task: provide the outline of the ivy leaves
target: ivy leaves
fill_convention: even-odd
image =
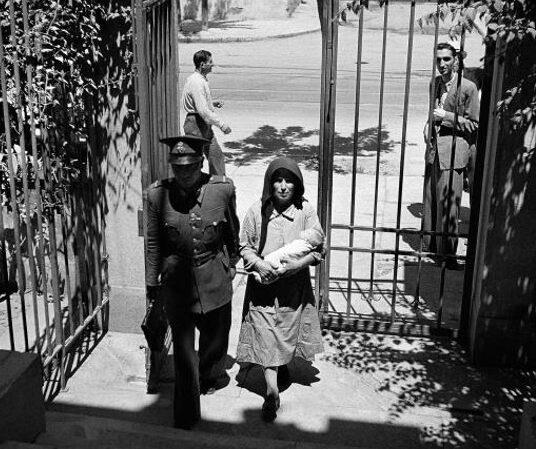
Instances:
[[[85,168],[86,159],[83,155],[88,141],[88,124],[95,120],[96,111],[93,102],[105,93],[108,85],[130,75],[130,61],[132,53],[126,49],[123,56],[127,59],[119,70],[109,71],[109,56],[105,55],[108,44],[102,40],[107,33],[123,43],[125,48],[130,46],[131,33],[124,32],[131,24],[130,8],[118,1],[68,0],[57,1],[41,0],[28,0],[28,30],[24,26],[22,0],[13,0],[14,12],[12,17],[8,7],[0,9],[0,23],[4,46],[6,71],[8,82],[9,125],[12,132],[12,146],[17,147],[19,143],[18,129],[17,108],[23,111],[24,127],[30,128],[30,111],[34,117],[38,135],[38,166],[43,166],[45,135],[49,162],[49,173],[52,183],[60,191],[79,179]],[[15,72],[14,55],[16,55],[20,65],[22,103],[18,104],[13,76]],[[0,153],[6,153],[3,118],[0,130]],[[57,194],[44,201],[57,206]],[[32,82],[27,84],[26,71],[29,67]],[[30,176],[35,177],[35,172],[29,160]],[[12,24],[16,35],[11,39]],[[20,172],[15,175],[20,180]],[[5,0],[6,7],[10,0]],[[30,139],[26,139],[28,147]]]

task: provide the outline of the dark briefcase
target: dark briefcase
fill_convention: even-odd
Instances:
[[[165,315],[163,307],[160,301],[151,300],[147,308],[146,313],[141,325],[141,328],[145,336],[148,346],[151,351],[162,351],[164,347],[165,338],[168,324]]]

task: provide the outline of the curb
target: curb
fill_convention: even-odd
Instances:
[[[249,42],[265,40],[287,38],[316,32],[321,30],[319,26],[317,28],[273,35],[260,36],[242,37],[235,36],[233,37],[222,37],[206,38],[186,36],[179,34],[178,41],[180,43],[218,43],[241,42]]]

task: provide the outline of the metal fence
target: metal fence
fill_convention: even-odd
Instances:
[[[106,328],[108,298],[106,252],[104,229],[103,177],[97,155],[96,125],[90,97],[77,98],[78,108],[71,99],[78,94],[74,86],[56,85],[50,80],[50,89],[54,89],[56,107],[42,109],[38,102],[35,79],[42,74],[44,56],[36,43],[40,36],[34,29],[27,0],[9,0],[9,25],[0,28],[0,72],[2,109],[0,151],[1,164],[0,185],[0,348],[38,353],[47,374],[53,372],[61,387],[66,386],[65,366],[69,351],[75,348],[87,331],[95,327]],[[50,127],[51,118],[71,131],[60,138],[59,129]],[[75,169],[76,174],[67,179],[66,171]]]
[[[334,141],[336,113],[337,81],[338,38],[337,1],[329,1],[324,9],[321,129],[320,139],[319,214],[327,233],[328,252],[325,265],[320,271],[317,280],[325,327],[428,334],[454,335],[457,331],[462,307],[462,290],[449,295],[446,287],[463,283],[463,273],[456,273],[446,268],[449,260],[465,261],[466,257],[462,250],[455,254],[449,254],[438,249],[426,250],[424,239],[458,237],[465,242],[469,233],[452,233],[447,219],[441,229],[427,229],[423,226],[408,227],[402,225],[408,135],[408,116],[412,83],[412,69],[416,20],[416,1],[407,2],[407,37],[401,137],[399,153],[394,218],[388,226],[378,219],[379,187],[384,176],[380,170],[381,154],[381,137],[385,122],[385,93],[387,36],[390,14],[388,0],[380,3],[383,16],[381,52],[377,53],[379,72],[378,113],[377,120],[372,209],[369,223],[367,214],[359,208],[362,177],[359,173],[358,158],[361,151],[360,135],[363,131],[361,123],[362,79],[366,67],[363,62],[363,38],[366,33],[365,16],[372,13],[366,8],[369,2],[362,2],[358,12],[356,32],[357,52],[355,94],[355,115],[350,193],[347,197],[335,192],[333,186],[335,145]],[[428,123],[432,123],[437,75],[436,50],[439,34],[441,6],[439,1],[433,18],[433,50],[430,55]],[[456,140],[453,135],[450,156],[450,167],[448,183],[448,210],[454,200],[453,181]],[[334,205],[342,202],[349,213],[346,221],[332,218]],[[461,86],[463,61],[459,58],[455,105],[461,100]],[[391,236],[390,245],[378,246],[378,238],[382,235]],[[401,247],[401,238],[414,240],[414,245],[406,249]],[[379,272],[379,256],[389,275],[383,276]],[[465,28],[461,27],[460,52],[464,50]],[[431,299],[422,298],[423,280],[426,276],[427,294]],[[456,111],[454,119],[454,130],[458,125],[459,117]],[[450,311],[448,320],[443,316],[447,304]],[[428,127],[428,141],[432,136],[433,126]],[[399,32],[397,40],[399,52],[401,45]],[[401,281],[401,269],[404,277]]]

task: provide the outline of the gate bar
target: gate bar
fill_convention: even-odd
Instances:
[[[432,68],[429,98],[428,123],[427,136],[427,146],[431,145],[433,125],[432,117],[435,104],[435,93],[436,87],[435,83],[436,79],[437,62],[436,55],[436,49],[438,44],[439,26],[440,3],[438,1],[436,5],[436,11],[434,17],[434,43],[432,51]],[[418,308],[420,292],[420,285],[422,270],[422,259],[419,254],[415,295],[414,308]],[[421,233],[419,241],[419,251],[422,252],[424,240],[424,219],[421,219]],[[424,199],[426,187],[426,177],[425,179],[425,184],[423,187],[423,215],[424,213]],[[425,172],[428,164],[425,160]],[[430,240],[432,240],[434,234],[431,234]]]
[[[357,154],[359,150],[358,145],[359,129],[360,107],[361,80],[362,62],[362,49],[364,18],[364,7],[360,4],[359,13],[359,28],[358,35],[357,58],[356,85],[355,116],[353,142],[353,150],[351,196],[350,225],[354,226],[355,222],[356,204],[357,168]],[[353,271],[353,251],[348,252],[348,272],[347,295],[347,305],[346,312],[348,318],[352,310],[351,301],[351,282]],[[354,247],[354,228],[351,228],[349,234],[349,247]]]
[[[2,93],[3,109],[5,128],[10,191],[14,233],[14,243],[16,254],[17,271],[19,287],[18,289],[21,303],[21,309],[23,328],[23,332],[25,351],[29,351],[26,309],[25,305],[24,288],[24,280],[22,270],[23,263],[20,245],[21,230],[20,229],[20,217],[17,199],[15,181],[15,172],[13,164],[14,153],[12,145],[7,95],[6,70],[4,59],[4,44],[1,29],[0,30],[0,80]]]
[[[50,323],[50,319],[47,300],[48,296],[48,288],[47,284],[48,276],[46,269],[45,256],[45,241],[43,221],[43,207],[41,194],[41,178],[44,178],[42,169],[38,161],[36,130],[36,123],[33,111],[33,105],[37,103],[36,97],[33,89],[32,68],[28,63],[26,66],[26,79],[29,93],[30,103],[28,110],[30,122],[31,134],[32,157],[34,173],[34,188],[36,192],[36,200],[37,204],[36,211],[38,230],[38,244],[40,255],[38,259],[42,281],[42,287],[45,322],[45,335],[47,346],[46,353],[51,354],[52,348]],[[29,25],[27,0],[22,0],[23,22],[26,56],[30,58],[31,54],[29,35]]]
[[[372,249],[376,249],[376,232],[378,209],[379,179],[381,148],[381,140],[383,110],[386,54],[388,18],[388,0],[386,0],[383,7],[384,11],[383,31],[382,40],[381,73],[380,78],[379,108],[378,119],[377,147],[375,180],[373,212],[372,239]],[[374,300],[373,289],[375,265],[375,253],[371,253],[370,271],[369,300]]]
[[[454,101],[455,106],[454,115],[454,123],[449,168],[448,197],[448,201],[446,214],[447,218],[442,225],[442,229],[444,233],[448,231],[448,226],[450,219],[450,211],[452,206],[453,196],[452,188],[455,158],[456,144],[456,127],[457,129],[459,119],[458,102],[461,86],[463,66],[463,59],[461,56],[464,48],[465,38],[465,27],[463,24],[460,40],[460,54],[455,56],[458,61],[457,83]],[[446,259],[444,259],[441,268],[440,288],[439,305],[437,315],[437,327],[441,327],[441,323],[444,300],[444,289],[446,265]]]
[[[378,232],[387,232],[405,234],[439,235],[454,236],[468,237],[468,233],[444,233],[441,231],[422,231],[417,229],[409,228],[404,228],[378,227],[374,228],[370,226],[354,225],[355,226],[340,224],[332,224],[330,228],[335,229],[370,231],[375,230]]]
[[[51,264],[51,269],[52,291],[54,307],[54,318],[55,346],[59,346],[63,347],[64,338],[61,319],[61,315],[59,289],[59,269],[57,259],[56,230],[55,223],[55,212],[53,208],[49,207],[47,211],[45,212],[48,224],[49,247],[50,251],[49,259]],[[49,178],[46,174],[51,172],[51,166],[48,154],[50,147],[48,135],[48,127],[46,115],[43,115],[44,121],[42,124],[42,135],[43,149],[42,154],[44,174],[43,179],[46,193],[49,199],[53,199],[53,187]],[[63,389],[65,387],[64,356],[59,359],[61,385]],[[42,63],[43,57],[42,52],[38,51],[38,60]]]
[[[60,385],[63,390],[65,387],[65,371],[64,348],[64,336],[62,324],[62,318],[60,302],[59,283],[59,270],[57,252],[55,212],[55,207],[50,207],[47,211],[48,231],[50,254],[49,258],[51,265],[52,292],[53,296],[54,314],[55,347],[61,346],[62,350],[62,354],[59,358],[60,374]],[[50,146],[47,127],[46,116],[45,116],[42,130],[44,147],[42,153],[44,169],[45,173],[51,173],[51,166],[48,154]],[[47,180],[46,174],[44,177],[46,193],[51,200],[54,196],[52,182]],[[42,53],[39,57],[42,58]]]
[[[168,59],[169,33],[164,32],[170,29],[170,8],[166,7],[164,13],[165,18],[162,22],[161,28],[162,32],[161,53],[162,54],[161,61],[162,84],[163,100],[163,116],[162,125],[163,127],[161,137],[165,137],[169,135],[169,129],[168,125],[170,117],[167,116],[166,111],[170,110],[170,99],[168,94],[169,88],[168,78],[169,70],[169,64],[167,64]]]
[[[338,10],[338,0],[329,0],[323,11],[322,19],[325,26],[323,33],[323,61],[322,68],[320,133],[319,160],[318,205],[321,223],[326,233],[326,250],[325,262],[321,264],[319,276],[320,286],[319,292],[326,312],[329,299],[329,270],[331,231],[330,225],[332,212],[331,205],[334,138],[335,109],[336,101],[337,59],[338,33],[338,22],[336,17],[333,21],[333,13]]]
[[[411,0],[411,5],[408,42],[406,74],[403,119],[400,162],[399,183],[398,191],[397,210],[397,216],[396,227],[400,228],[403,188],[403,183],[404,167],[406,146],[407,124],[411,76],[412,58],[414,30],[415,16],[415,6],[416,0]],[[397,290],[398,266],[399,247],[400,243],[399,239],[400,235],[398,232],[395,236],[395,253],[393,290],[391,306],[391,322],[394,322]]]
[[[383,254],[398,255],[414,257],[420,254],[421,256],[436,257],[439,259],[445,260],[449,259],[464,260],[465,256],[453,255],[442,255],[432,252],[421,252],[404,250],[390,249],[375,249],[360,247],[334,246],[329,247],[333,251],[339,251],[346,252],[350,251],[355,252]]]
[[[173,93],[176,103],[180,106],[179,69],[180,71],[179,58],[180,58],[179,51],[178,41],[174,39],[171,42],[171,62],[170,67],[177,69],[172,71],[171,77],[173,88]],[[180,8],[178,8],[178,1],[171,1],[171,32],[172,36],[178,36],[179,30],[179,24]],[[178,134],[180,134],[180,107],[171,108],[172,114],[172,130]]]
[[[37,301],[37,282],[36,269],[33,251],[33,235],[31,219],[31,207],[29,194],[28,179],[26,140],[24,129],[24,121],[23,103],[21,91],[20,64],[16,47],[17,39],[15,25],[15,13],[13,0],[9,0],[9,8],[11,19],[10,23],[11,33],[11,43],[13,46],[13,63],[15,86],[15,95],[17,102],[16,112],[20,137],[19,143],[21,156],[20,161],[23,185],[23,194],[25,206],[25,216],[26,234],[27,252],[30,271],[30,278],[32,293],[32,298],[35,334],[35,344],[38,354],[41,354],[41,347],[39,317]],[[20,244],[16,241],[15,244]]]
[[[165,111],[166,104],[165,99],[165,77],[163,69],[164,61],[164,25],[166,20],[167,4],[160,5],[155,11],[158,16],[158,20],[156,34],[156,42],[158,50],[154,56],[156,64],[156,71],[157,75],[156,80],[156,91],[159,98],[158,119],[158,135],[156,136],[158,140],[163,137],[165,137],[167,117]],[[168,166],[166,158],[159,158],[159,161],[161,169]]]
[[[62,108],[64,116],[64,120],[69,123],[69,131],[68,135],[69,141],[73,141],[74,133],[72,130],[75,126],[73,122],[73,114],[69,113],[67,101],[62,101]],[[70,295],[67,297],[68,303],[68,312],[69,334],[72,335],[74,326],[73,319],[73,314],[72,301]],[[68,209],[64,206],[59,212],[61,226],[63,232],[63,221],[65,220],[65,216]],[[86,285],[81,284],[81,291],[84,292],[90,289],[88,282]],[[65,242],[63,242],[64,252],[64,261],[67,262],[67,250]],[[60,179],[64,177],[64,171],[62,165],[59,165]],[[65,191],[63,188],[61,192],[62,204],[65,196]],[[66,93],[62,85],[62,95],[66,98]],[[89,264],[89,258],[86,253],[84,259]],[[77,243],[77,248],[81,248],[83,246]],[[79,207],[79,203],[77,201],[77,207]],[[83,247],[85,250],[85,241]],[[81,217],[79,213],[77,217]],[[81,219],[77,218],[77,222]],[[85,280],[85,277],[81,278]],[[71,124],[73,125],[71,129]]]
[[[73,298],[71,288],[71,283],[69,263],[68,254],[68,243],[67,221],[64,214],[60,214],[60,222],[62,234],[62,243],[64,256],[65,276],[65,281],[67,292],[68,298]],[[65,211],[68,210],[67,202],[64,194],[62,192],[61,198],[62,202],[62,206]],[[78,309],[80,322],[84,321],[83,320],[83,308],[80,303]],[[71,331],[72,334],[72,328]]]
[[[0,271],[0,278],[3,278],[7,283],[8,279],[8,270],[6,258],[5,238],[4,219],[4,210],[1,199],[1,190],[0,193]],[[12,316],[11,303],[11,295],[7,291],[5,298],[7,312],[8,328],[10,343],[10,350],[15,350]],[[0,188],[2,184],[3,171],[0,170]]]
[[[145,54],[148,60],[147,64],[148,74],[148,87],[150,99],[149,104],[150,121],[149,125],[151,129],[151,136],[157,136],[157,117],[154,109],[157,107],[154,85],[155,71],[154,62],[155,46],[154,42],[155,36],[154,26],[155,22],[154,16],[155,12],[154,8],[150,11],[144,11],[147,17],[147,24],[146,28],[147,40],[147,44],[148,48]],[[153,138],[149,140],[149,155],[151,162],[150,166],[151,174],[151,182],[154,182],[155,178],[155,168],[158,162],[156,159],[156,145]]]

